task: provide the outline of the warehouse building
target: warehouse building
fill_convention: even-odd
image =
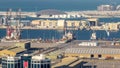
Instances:
[[[49,19],[45,20],[42,19],[38,20],[34,20],[31,22],[31,26],[42,29],[64,29],[65,27],[70,28],[76,28],[74,29],[82,28],[86,28],[88,26],[96,26],[100,23],[98,23],[98,19],[94,18],[89,18],[91,19],[77,20],[62,20],[64,19],[56,20],[47,20]]]
[[[105,59],[120,59],[120,49],[115,48],[117,49],[113,48],[89,48],[83,47],[85,48],[69,48],[65,50],[65,56],[79,57],[82,58],[92,58]]]
[[[11,46],[9,46],[9,47],[5,49],[0,51],[0,56],[16,56],[16,55],[21,53],[29,49],[30,49],[30,45],[31,47],[30,42],[21,42],[17,43],[15,45]]]

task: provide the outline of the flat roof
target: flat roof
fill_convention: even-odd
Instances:
[[[81,63],[83,60],[79,60],[73,63],[74,64],[69,65],[69,67],[73,67]]]
[[[8,50],[16,53],[17,53],[27,50],[23,48],[15,48],[10,50]]]
[[[11,46],[9,47],[5,50],[11,51],[17,53],[21,52],[26,50],[26,49],[19,47],[15,46]]]
[[[74,57],[68,57],[63,59],[62,58],[61,62],[53,66],[53,68],[56,67],[67,66],[72,63],[73,63],[78,59]]]
[[[97,68],[119,68],[120,66],[120,60],[91,60],[93,61],[89,60],[85,62],[88,62],[82,65],[85,66],[97,66]],[[83,61],[84,61],[84,60],[83,59]]]
[[[69,53],[82,54],[120,54],[120,49],[114,48],[69,48],[65,50],[65,53]]]

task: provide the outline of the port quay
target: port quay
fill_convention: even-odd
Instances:
[[[0,15],[4,16],[9,15],[14,15],[12,16],[16,15],[16,12],[12,11],[12,12],[7,13],[7,11],[0,11]],[[35,15],[35,12],[21,12],[21,15],[26,16],[31,15]]]
[[[120,17],[120,11],[74,11],[66,12],[68,11],[60,12],[56,10],[43,10],[45,11],[35,12],[25,12],[21,11],[17,12],[13,11],[5,12],[7,11],[2,11],[0,12],[0,16],[2,16],[1,26],[0,27],[7,26],[5,31],[4,32],[6,31],[6,36],[0,39],[0,68],[119,68],[120,66],[120,42],[119,38],[114,39],[110,39],[102,38],[98,39],[97,35],[95,30],[105,30],[107,37],[110,36],[110,31],[119,31],[120,27],[120,22],[114,23],[115,22],[109,23],[99,24],[98,19],[99,18],[119,17]],[[47,30],[54,29],[62,29],[63,35],[60,39],[56,40],[55,38],[45,40],[41,38],[37,39],[31,39],[25,38],[27,39],[21,39],[21,29],[32,29],[36,28],[41,30],[42,29],[49,29]],[[86,27],[87,31],[86,32],[88,32],[91,28],[92,30],[89,40],[77,40],[74,34],[74,32],[70,31],[69,32],[70,28],[68,30],[67,27],[77,28],[81,28],[81,31],[86,31],[84,30]],[[22,26],[19,24],[23,21],[20,21],[19,17],[24,17],[39,18],[36,20],[29,21],[30,25]],[[87,20],[65,20],[66,18],[70,19],[77,18],[84,18]],[[43,35],[42,36],[42,31],[37,31],[38,33],[41,32],[42,38],[44,34],[46,38],[50,33],[43,33]],[[35,31],[32,36],[34,35],[38,35]],[[17,18],[16,16],[18,16],[18,21],[16,21],[15,17]],[[25,34],[29,33],[26,30]],[[54,12],[52,14],[48,13],[50,12]],[[56,36],[61,36],[57,34]],[[51,20],[51,19],[55,19],[56,20]],[[88,35],[85,33],[85,34],[82,35]],[[58,12],[60,13],[56,13],[56,11]],[[48,31],[42,30],[46,32]],[[45,18],[43,19],[40,18]]]
[[[87,18],[93,17],[93,18],[120,17],[120,11],[119,10],[115,10],[115,11],[97,11],[97,10],[88,10],[88,11],[64,11],[66,14],[61,14],[61,18],[66,18],[66,17],[64,17],[65,15],[68,15],[68,16],[70,15],[73,16],[74,18],[86,17]],[[22,10],[21,14],[22,16],[37,17],[37,15],[36,14],[37,12],[23,12]],[[6,16],[5,15],[9,15],[10,14],[13,15],[13,16],[16,15],[16,12],[13,11],[8,13],[6,11],[0,11],[0,15]],[[48,17],[48,18],[51,18],[51,17]],[[60,16],[60,15],[57,15]],[[62,17],[63,16],[63,17]],[[45,17],[46,18],[46,17]],[[53,18],[54,18],[54,17]]]
[[[5,0],[1,0],[0,3],[0,68],[120,68],[120,4],[119,6],[120,1],[117,3],[115,3],[115,0],[108,0],[104,1],[100,0],[67,0],[17,0],[11,0],[9,1]],[[107,1],[112,3],[109,5],[103,5],[108,3],[107,2]],[[97,1],[99,2],[94,2]]]

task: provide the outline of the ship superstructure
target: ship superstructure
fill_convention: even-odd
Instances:
[[[73,34],[70,32],[66,33],[65,35],[63,35],[62,39],[61,39],[56,43],[66,43],[72,41],[74,38]]]
[[[97,39],[96,36],[96,32],[93,32],[90,39],[92,40],[96,40]]]

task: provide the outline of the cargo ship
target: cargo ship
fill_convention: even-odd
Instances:
[[[71,40],[75,40],[74,34],[73,34],[70,32],[66,33],[65,32],[65,35],[63,35],[62,39],[61,39],[56,43],[67,43],[73,41]]]
[[[66,43],[71,42],[71,41],[76,39],[73,32],[68,31],[67,33],[67,29],[68,29],[66,24],[65,22],[64,28],[63,32],[64,30],[64,35],[62,37],[57,43]],[[74,30],[75,30],[75,29],[74,28]]]

